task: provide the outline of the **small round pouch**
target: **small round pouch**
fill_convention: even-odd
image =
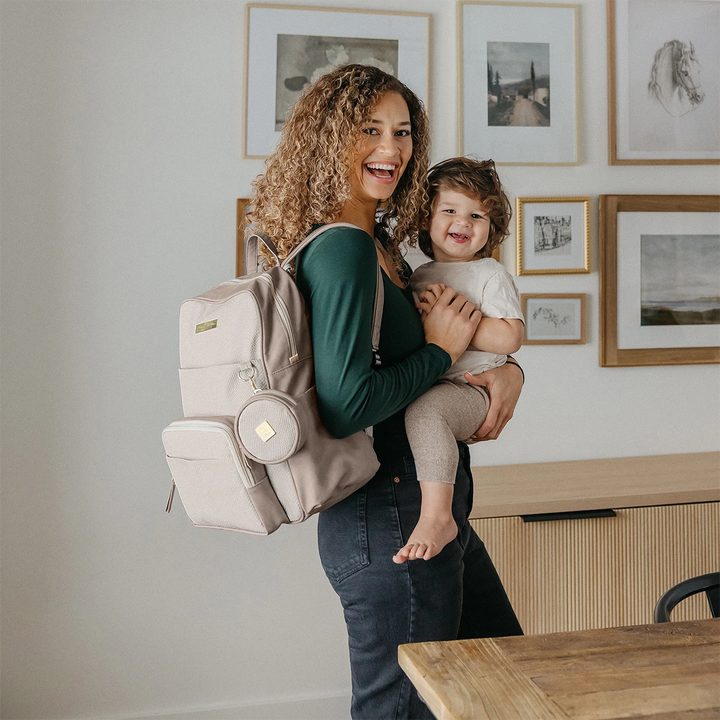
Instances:
[[[242,405],[235,419],[236,436],[242,452],[250,459],[263,464],[274,464],[284,462],[302,448],[305,440],[305,426],[307,422],[304,409],[288,394],[273,390],[263,390],[256,393]]]

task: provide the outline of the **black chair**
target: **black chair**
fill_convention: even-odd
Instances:
[[[670,613],[677,604],[688,597],[704,591],[707,596],[713,618],[720,617],[720,572],[713,572],[683,581],[679,583],[664,593],[657,603],[654,612],[654,622],[658,623],[665,622],[670,622]]]

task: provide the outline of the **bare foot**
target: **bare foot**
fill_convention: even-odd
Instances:
[[[426,517],[421,514],[420,518],[407,543],[393,558],[394,563],[400,564],[408,560],[424,559],[428,560],[440,553],[441,550],[457,536],[457,526],[451,515],[447,518]]]

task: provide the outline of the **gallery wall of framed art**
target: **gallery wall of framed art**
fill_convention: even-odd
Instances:
[[[457,153],[475,157],[493,157],[504,177],[518,177],[522,168],[558,166],[551,183],[538,183],[538,187],[560,186],[556,179],[583,167],[583,100],[599,95],[596,84],[585,82],[580,39],[581,22],[589,4],[504,2],[500,0],[459,0],[455,5],[457,84]],[[720,46],[712,41],[720,27],[720,1],[711,0],[606,0],[606,33],[592,32],[596,47],[605,42],[607,55],[608,165],[699,165],[720,162],[720,112],[711,112],[720,101]],[[346,62],[371,62],[406,81],[432,109],[430,91],[436,49],[430,44],[430,13],[257,4],[246,7],[245,113],[243,151],[247,158],[262,158],[270,151],[282,127],[282,120],[299,93],[321,73]],[[598,201],[589,196],[539,194],[525,197],[516,192],[514,233],[502,254],[507,264],[513,253],[520,285],[532,276],[592,275],[593,250],[602,240],[590,208]],[[237,220],[237,272],[241,270],[241,220]],[[553,278],[553,290],[561,289],[561,278]],[[665,38],[670,35],[686,38],[675,42]],[[606,183],[601,190],[615,190]]]

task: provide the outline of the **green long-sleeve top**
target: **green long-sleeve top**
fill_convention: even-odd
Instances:
[[[319,410],[324,427],[335,437],[345,437],[369,426],[375,426],[375,435],[404,433],[404,409],[432,386],[451,365],[450,356],[438,345],[426,344],[422,325],[410,289],[400,289],[383,272],[384,300],[379,351],[382,365],[373,369],[372,340],[372,319],[377,273],[377,255],[373,239],[363,229],[333,228],[318,236],[301,254],[296,265],[296,282],[309,307]]]

